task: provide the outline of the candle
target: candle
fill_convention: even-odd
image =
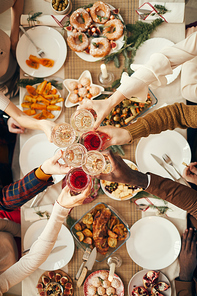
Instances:
[[[100,66],[101,70],[102,76],[105,80],[108,76],[107,69],[105,64],[101,64],[101,68]]]
[[[110,265],[110,269],[108,279],[111,283],[112,281],[114,276],[115,268],[116,264],[115,263],[111,263]]]

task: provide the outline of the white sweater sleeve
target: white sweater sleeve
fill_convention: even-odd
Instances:
[[[4,111],[6,109],[10,102],[10,101],[0,90],[0,110]]]
[[[124,76],[121,80],[121,85],[117,90],[121,92],[125,97],[130,98],[133,96],[138,96],[142,101],[146,98],[143,94],[147,94],[148,85],[151,85],[154,89],[154,87],[163,86],[166,84],[166,80],[165,75],[171,74],[173,69],[179,65],[185,62],[194,58],[197,54],[197,32],[195,32],[182,41],[176,44],[171,47],[167,47],[160,52],[152,55],[149,60],[146,64],[142,66],[138,66],[135,73],[129,77]]]
[[[197,103],[197,57],[196,57],[191,60],[186,62],[182,65],[181,80],[181,88],[182,96],[186,99],[195,103]]]
[[[46,260],[50,253],[54,245],[57,238],[59,232],[66,216],[68,215],[69,209],[64,208],[56,202],[53,209],[51,216],[45,228],[41,234],[32,246],[29,253],[21,258],[20,260],[3,273],[0,276],[0,296],[7,291],[13,286],[20,282],[27,277],[32,273]]]

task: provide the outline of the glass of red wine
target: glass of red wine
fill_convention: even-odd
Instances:
[[[68,186],[72,192],[76,192],[78,193],[82,191],[87,188],[91,181],[91,177],[87,174],[86,174],[82,168],[73,168],[68,172],[66,180]]]
[[[80,138],[79,141],[81,144],[85,146],[85,147],[88,151],[93,150],[102,150],[102,148],[105,142],[111,138],[106,134],[98,131],[88,131],[90,132],[83,133]]]

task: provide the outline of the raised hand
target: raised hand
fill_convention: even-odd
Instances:
[[[197,162],[192,162],[194,163],[191,163],[185,168],[183,172],[183,176],[188,182],[193,183],[197,185]]]
[[[65,186],[59,196],[57,200],[60,205],[67,208],[70,208],[83,204],[83,201],[90,195],[92,184],[89,184],[89,185],[84,191],[77,195],[73,196],[73,194],[71,197],[70,191],[68,186]]]
[[[41,166],[41,168],[45,174],[49,174],[53,175],[58,174],[67,174],[70,169],[71,168],[66,165],[68,164],[61,164],[59,161],[63,154],[63,152],[62,150],[58,150],[58,152],[52,157],[46,160]]]
[[[108,156],[112,166],[112,171],[108,174],[103,174],[103,173],[97,176],[97,178],[109,181],[128,184],[141,187],[146,188],[148,184],[148,179],[147,175],[135,170],[132,170],[123,160],[120,156],[118,156],[114,155],[111,151],[104,152],[104,154]]]

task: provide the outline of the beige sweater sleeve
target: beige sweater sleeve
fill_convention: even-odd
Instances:
[[[197,106],[186,105],[183,103],[174,103],[176,104],[165,106],[167,107],[160,108],[154,111],[139,119],[135,122],[125,127],[129,132],[131,136],[132,140],[143,137],[146,137],[151,134],[157,134],[163,131],[168,130],[172,130],[176,128],[180,128],[185,129],[189,127],[193,128],[197,128]]]
[[[191,60],[186,62],[182,65],[181,76],[181,88],[182,96],[186,99],[195,103],[197,103],[197,57],[196,57]]]
[[[10,102],[10,101],[0,90],[0,110],[4,111],[6,109]]]
[[[20,260],[3,273],[0,276],[0,296],[7,291],[13,286],[20,282],[27,277],[32,273],[46,260],[50,253],[54,245],[63,222],[65,218],[68,214],[69,210],[61,206],[56,202],[53,209],[51,216],[45,228],[39,237],[34,243],[31,248],[29,253],[21,258]]]

